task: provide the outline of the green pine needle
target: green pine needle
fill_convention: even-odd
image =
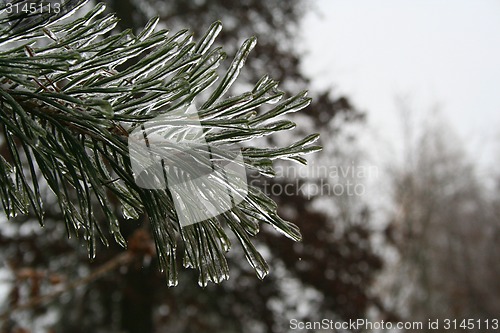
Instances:
[[[184,265],[200,271],[199,284],[205,286],[209,281],[218,282],[228,278],[229,270],[225,255],[231,246],[225,226],[234,233],[241,244],[248,260],[262,279],[268,272],[268,266],[248,238],[258,233],[260,222],[269,223],[286,236],[300,241],[299,228],[277,216],[275,203],[257,188],[251,187],[242,203],[219,216],[181,228],[171,195],[168,190],[150,190],[139,187],[134,180],[127,143],[128,135],[146,121],[193,103],[202,105],[198,114],[205,129],[206,141],[212,144],[236,144],[293,128],[295,124],[287,120],[275,120],[281,115],[303,109],[311,102],[304,92],[283,100],[284,93],[277,89],[277,82],[265,76],[257,83],[252,91],[236,96],[226,95],[237,78],[256,40],[254,36],[243,43],[226,72],[220,78],[217,69],[227,55],[213,44],[222,27],[220,22],[214,23],[199,41],[195,42],[187,30],[172,34],[167,31],[155,29],[158,19],[152,19],[136,37],[129,31],[113,33],[118,19],[113,15],[102,16],[104,5],[100,4],[80,18],[64,20],[84,4],[80,1],[67,1],[67,8],[57,15],[27,17],[3,14],[0,18],[0,123],[3,136],[1,141],[9,153],[0,157],[0,197],[4,212],[9,217],[33,213],[43,226],[44,215],[42,183],[53,191],[70,235],[84,236],[90,257],[94,257],[97,239],[107,245],[107,234],[112,234],[116,242],[126,247],[126,242],[120,231],[119,218],[138,219],[142,213],[147,215],[155,240],[161,268],[166,274],[169,286],[177,284],[176,250],[179,239],[185,244]],[[313,135],[281,148],[248,148],[242,149],[245,167],[267,176],[273,176],[272,160],[283,158],[305,163],[304,155],[321,149],[311,144],[318,138]],[[119,201],[123,212],[117,212],[112,203]],[[273,105],[269,111],[263,111],[263,105]],[[207,95],[205,102],[198,100]]]

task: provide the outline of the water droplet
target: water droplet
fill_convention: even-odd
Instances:
[[[122,216],[126,219],[134,219],[134,220],[139,218],[139,213],[133,207],[126,203],[122,203],[121,212],[122,212]]]

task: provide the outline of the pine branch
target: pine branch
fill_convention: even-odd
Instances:
[[[252,91],[236,96],[226,96],[239,74],[256,40],[251,38],[244,42],[218,84],[218,67],[227,55],[213,44],[222,27],[220,22],[214,23],[200,40],[196,43],[187,30],[172,34],[167,31],[155,29],[158,19],[152,19],[136,37],[129,31],[113,33],[118,21],[114,15],[101,16],[105,6],[100,4],[81,18],[62,21],[73,9],[81,7],[82,3],[73,1],[59,15],[27,17],[16,15],[1,18],[0,42],[4,49],[0,54],[0,123],[2,127],[3,141],[9,154],[0,158],[0,198],[7,217],[33,212],[43,226],[44,215],[41,177],[55,195],[69,235],[83,236],[86,241],[90,258],[94,258],[97,237],[107,246],[107,233],[111,233],[119,244],[126,246],[112,202],[119,201],[124,219],[135,219],[146,213],[152,226],[161,268],[166,273],[169,286],[177,283],[176,252],[178,237],[185,245],[184,266],[200,270],[199,284],[204,286],[210,281],[219,282],[227,278],[229,269],[224,255],[231,245],[223,225],[227,224],[244,248],[248,260],[262,278],[268,273],[267,265],[247,237],[255,235],[261,222],[269,223],[286,236],[296,240],[301,239],[297,227],[277,216],[275,203],[257,188],[248,187],[248,193],[240,195],[241,202],[224,213],[189,226],[180,225],[180,212],[176,211],[172,192],[168,188],[151,190],[138,185],[132,165],[142,162],[130,154],[132,135],[148,124],[152,133],[165,133],[165,122],[156,119],[168,119],[169,135],[187,136],[194,123],[188,105],[201,105],[197,115],[205,140],[212,146],[211,157],[223,161],[229,159],[233,147],[242,142],[292,129],[296,125],[287,120],[274,120],[279,116],[304,109],[310,101],[304,92],[285,100],[275,81],[266,76],[257,83]],[[319,138],[314,135],[282,148],[243,148],[241,167],[255,170],[266,176],[273,176],[272,160],[282,158],[305,162],[301,156],[321,149],[311,144]],[[197,170],[182,157],[182,153],[175,145],[167,148],[174,152],[163,157],[163,168],[174,165],[194,174]],[[197,188],[198,194],[217,204],[221,203],[217,196],[224,188]],[[198,163],[208,162],[201,151],[195,151],[190,158]],[[215,184],[227,182],[221,174],[214,174]],[[237,185],[231,185],[229,190],[238,193]]]

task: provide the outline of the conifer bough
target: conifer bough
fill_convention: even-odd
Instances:
[[[105,5],[99,4],[83,15],[79,15],[85,2],[70,0],[62,3],[59,13],[43,11],[7,13],[5,3],[0,4],[0,116],[2,155],[0,159],[0,198],[6,217],[32,214],[44,225],[44,204],[51,200],[57,204],[65,223],[68,235],[82,236],[87,243],[89,257],[94,258],[97,238],[107,246],[107,234],[112,234],[117,242],[125,247],[126,243],[120,231],[119,219],[135,219],[147,215],[154,236],[160,267],[165,272],[169,286],[177,284],[176,248],[179,241],[183,242],[183,266],[199,270],[199,284],[204,286],[210,281],[217,283],[229,277],[229,270],[225,255],[231,245],[226,229],[230,230],[241,244],[247,259],[261,279],[268,273],[268,266],[249,239],[259,232],[259,223],[268,223],[290,239],[301,240],[298,227],[278,217],[275,202],[256,187],[250,186],[244,199],[227,211],[198,223],[182,227],[169,189],[144,189],[135,183],[128,146],[129,134],[157,117],[178,110],[186,110],[189,105],[200,105],[197,115],[206,141],[212,145],[233,145],[293,128],[296,124],[276,117],[303,109],[311,102],[304,91],[287,99],[277,87],[278,83],[265,75],[251,91],[235,96],[227,96],[257,39],[251,38],[244,42],[220,79],[217,69],[226,56],[222,49],[212,46],[222,27],[220,22],[215,22],[198,42],[186,29],[176,33],[156,29],[158,18],[152,19],[137,36],[129,30],[114,32],[118,20],[113,14],[103,15]],[[270,177],[274,176],[273,159],[289,159],[305,164],[303,155],[321,149],[313,144],[319,137],[315,133],[285,147],[271,148],[255,148],[248,145],[241,149],[245,169]],[[54,194],[52,198],[45,195],[45,188],[50,188]]]

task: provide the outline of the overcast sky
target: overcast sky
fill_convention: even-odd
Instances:
[[[370,123],[388,140],[400,138],[401,128],[395,104],[396,96],[407,96],[418,115],[429,115],[432,107],[438,104],[444,115],[463,139],[469,142],[468,151],[475,150],[475,156],[491,162],[500,155],[500,0],[416,0],[315,0],[316,9],[305,18],[302,32],[303,48],[308,51],[303,64],[305,72],[313,79],[313,87],[331,87],[338,92],[346,93],[357,106],[368,113]]]

